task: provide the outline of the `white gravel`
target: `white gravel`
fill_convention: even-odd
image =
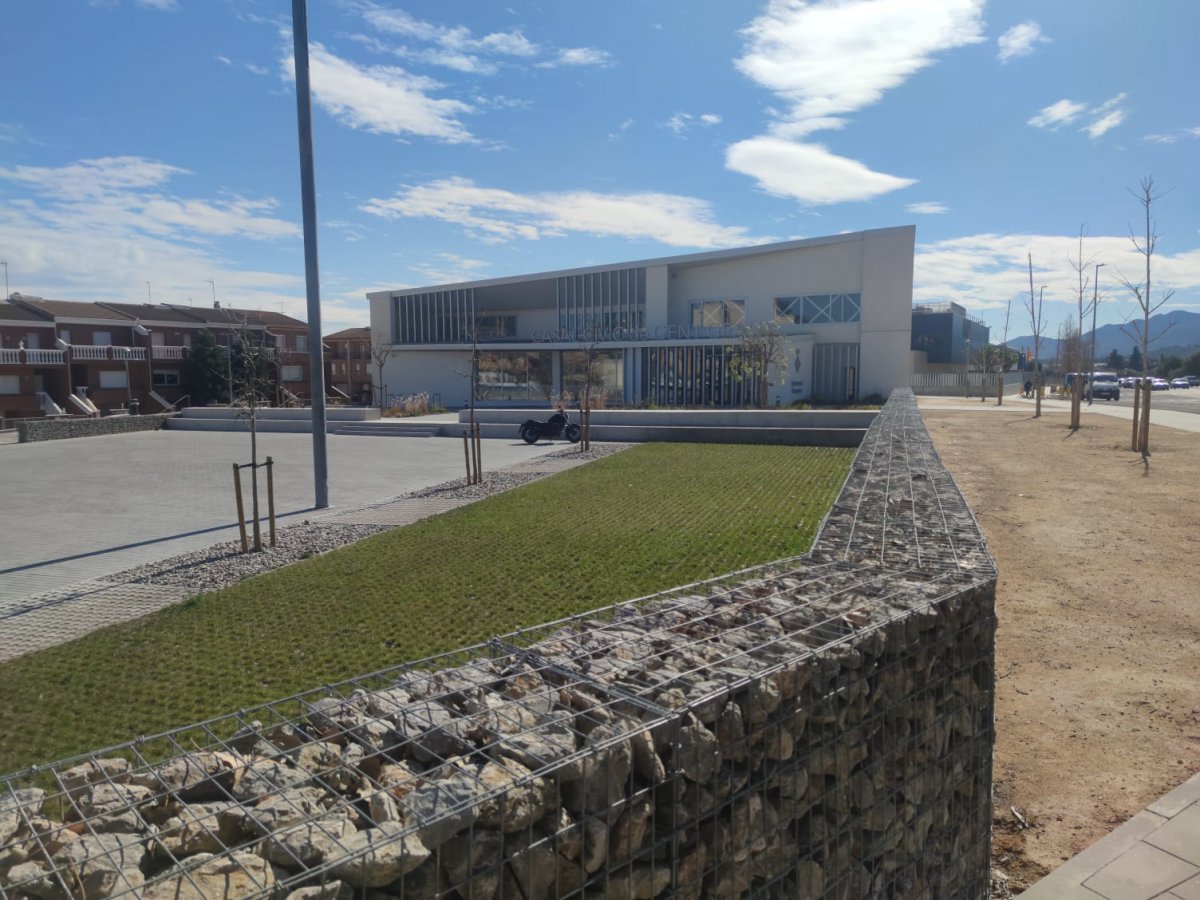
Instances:
[[[203,549],[134,568],[106,577],[106,581],[183,586],[201,593],[228,587],[243,580],[329,551],[388,530],[391,526],[322,523],[319,519],[277,529],[277,547],[269,548],[266,524],[261,527],[263,552],[242,554],[239,541],[225,542]],[[539,464],[539,459],[564,457],[591,461],[627,448],[629,444],[605,443],[595,444],[585,453],[572,446],[501,470],[485,473],[482,483],[469,486],[458,480],[414,491],[373,506],[408,498],[435,498],[474,502],[550,475]]]

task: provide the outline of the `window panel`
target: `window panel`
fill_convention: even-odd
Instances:
[[[295,365],[281,366],[282,381],[295,382],[303,380],[303,370],[301,366]]]
[[[98,373],[99,379],[99,387],[102,389],[125,389],[128,385],[128,380],[126,371],[121,370],[119,371],[101,371]]]

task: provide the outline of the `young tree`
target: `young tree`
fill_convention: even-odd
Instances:
[[[1173,297],[1174,290],[1165,290],[1157,301],[1152,299],[1152,260],[1158,237],[1152,215],[1152,205],[1161,195],[1155,192],[1153,178],[1148,176],[1142,179],[1139,192],[1132,192],[1142,206],[1144,214],[1144,237],[1141,241],[1130,226],[1130,238],[1135,248],[1144,258],[1144,279],[1136,283],[1119,272],[1120,283],[1134,295],[1142,314],[1141,322],[1135,320],[1122,327],[1140,348],[1143,397],[1139,420],[1134,423],[1133,449],[1141,452],[1144,458],[1149,456],[1150,385],[1145,379],[1149,374],[1149,344],[1158,339],[1170,326],[1151,336],[1149,324],[1150,317]]]
[[[769,388],[771,384],[780,382],[786,375],[788,339],[774,322],[766,322],[756,326],[745,326],[740,331],[737,344],[731,357],[731,371],[735,380],[747,382],[755,387],[754,406],[765,409],[768,403]]]
[[[248,422],[251,440],[251,478],[253,552],[262,552],[259,504],[257,441],[257,412],[260,407],[269,405],[272,387],[270,376],[269,349],[264,342],[264,335],[252,333],[246,318],[237,316],[231,311],[227,311],[230,327],[229,366],[236,405],[242,410],[239,416]]]
[[[383,369],[391,353],[392,345],[383,335],[378,335],[372,339],[370,346],[370,354],[378,372],[377,382],[374,387],[378,394],[378,406],[382,416],[386,403],[386,387],[383,382]]]
[[[1086,370],[1090,374],[1093,367],[1091,359],[1086,361],[1082,335],[1086,312],[1090,310],[1090,305],[1085,309],[1086,293],[1091,280],[1087,273],[1095,263],[1095,257],[1083,258],[1083,240],[1087,230],[1081,225],[1078,242],[1078,255],[1073,260],[1068,254],[1068,261],[1076,271],[1078,280],[1076,331],[1072,347],[1073,353],[1067,364],[1068,370],[1081,375]],[[1084,387],[1084,381],[1078,377],[1074,379],[1071,400],[1071,430],[1077,430],[1080,426],[1081,404]]]
[[[1031,329],[1034,341],[1033,356],[1035,391],[1035,418],[1040,417],[1041,413],[1041,379],[1042,375],[1040,357],[1040,344],[1043,327],[1043,297],[1045,285],[1042,285],[1038,293],[1034,294],[1032,256],[1030,251],[1028,256],[1029,278],[1029,297],[1025,304],[1030,317]]]

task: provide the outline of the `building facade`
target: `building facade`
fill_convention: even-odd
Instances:
[[[50,415],[95,415],[138,407],[143,412],[163,412],[188,398],[186,370],[192,349],[203,333],[210,333],[225,362],[215,376],[231,382],[242,342],[259,349],[270,385],[263,400],[276,405],[305,402],[311,397],[306,323],[281,314],[247,310],[167,305],[64,301],[15,294],[7,301],[0,301],[0,418],[9,419]]]
[[[774,334],[781,345],[766,376],[765,399],[770,406],[802,401],[845,402],[908,385],[911,368],[910,335],[915,227],[907,226],[751,247],[432,287],[369,293],[372,333],[387,336],[393,346],[383,376],[392,393],[425,391],[444,406],[463,406],[470,401],[473,351],[478,353],[476,397],[484,405],[541,405],[566,393],[576,398],[587,383],[611,405],[715,407],[751,405],[764,397],[756,374],[744,365],[747,334]]]
[[[385,402],[377,398],[372,378],[371,332],[369,327],[355,327],[324,336],[326,371],[325,385],[327,393],[340,397],[344,402],[359,404],[377,404]]]
[[[971,353],[984,347],[989,343],[990,329],[982,320],[969,314],[964,307],[955,302],[915,305],[912,310],[912,328],[911,349],[915,352],[924,353],[926,362],[931,365],[965,365]]]

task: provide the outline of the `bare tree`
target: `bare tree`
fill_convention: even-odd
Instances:
[[[1003,363],[1002,361],[997,389],[997,405],[1002,405],[1003,401],[1004,387],[1004,372],[1008,363],[1007,337],[1009,326],[1009,322],[1011,311],[1011,297],[1006,306],[1006,314],[1004,330],[1001,348]]]
[[[1035,397],[1035,418],[1040,417],[1041,413],[1041,381],[1040,344],[1043,327],[1043,297],[1045,284],[1034,297],[1032,257],[1031,251],[1028,256],[1029,278],[1029,296],[1026,305],[1030,317],[1031,329],[1034,341]]]
[[[235,402],[242,409],[237,416],[248,422],[251,441],[251,483],[253,550],[259,553],[262,549],[259,503],[257,441],[257,410],[266,404],[271,392],[269,353],[262,336],[253,337],[246,317],[236,317],[232,311],[225,311],[230,324],[230,337],[228,365]]]
[[[767,407],[770,385],[786,377],[786,353],[790,342],[774,322],[765,322],[755,326],[744,326],[739,334],[738,343],[731,357],[731,372],[736,380],[750,383],[754,390],[754,405],[759,408]]]
[[[1150,408],[1149,344],[1163,335],[1170,324],[1151,337],[1149,325],[1150,317],[1173,297],[1174,290],[1164,291],[1156,302],[1151,297],[1151,266],[1158,236],[1152,216],[1152,204],[1162,195],[1155,192],[1153,177],[1147,176],[1140,181],[1139,192],[1132,192],[1144,209],[1144,238],[1140,241],[1130,225],[1130,238],[1136,250],[1144,257],[1145,269],[1144,280],[1135,283],[1118,270],[1119,282],[1134,295],[1142,314],[1140,322],[1136,320],[1122,325],[1122,330],[1133,339],[1139,347],[1142,360],[1142,400],[1139,418],[1135,416],[1132,447],[1145,457],[1149,456],[1148,440]]]
[[[1095,262],[1094,257],[1083,258],[1083,241],[1087,230],[1081,225],[1078,240],[1078,255],[1072,259],[1068,253],[1068,261],[1077,274],[1077,296],[1076,341],[1070,346],[1075,353],[1067,359],[1068,370],[1076,373],[1072,386],[1070,428],[1076,431],[1080,426],[1082,393],[1084,388],[1082,377],[1083,369],[1082,330],[1085,319],[1085,305],[1086,291],[1090,283],[1087,271]],[[1092,366],[1090,362],[1086,367],[1090,376]]]
[[[384,367],[391,354],[392,345],[383,335],[379,335],[372,339],[369,350],[372,359],[377,369],[378,376],[375,388],[378,392],[378,405],[381,416],[383,414],[386,403],[386,387],[383,381],[383,373]]]

